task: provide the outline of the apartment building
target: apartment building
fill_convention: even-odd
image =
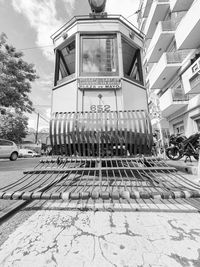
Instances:
[[[188,136],[200,130],[200,0],[141,0],[140,5],[140,10],[138,14],[138,23],[139,29],[143,31],[146,36],[143,57],[143,63],[146,83],[149,99],[149,105],[152,116],[153,127],[157,129],[159,122],[163,130],[169,129],[169,134],[183,133]]]

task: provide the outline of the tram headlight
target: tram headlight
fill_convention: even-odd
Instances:
[[[106,2],[106,0],[88,0],[91,8],[92,12],[99,13],[103,12],[105,8]]]

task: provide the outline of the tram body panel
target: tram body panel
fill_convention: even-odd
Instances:
[[[83,95],[83,106],[82,110],[83,112],[88,111],[96,112],[111,111],[117,110],[117,103],[115,90],[84,90]]]
[[[56,48],[61,44],[62,44],[65,39],[65,38],[69,38],[74,35],[78,33],[87,34],[96,34],[96,33],[100,34],[111,33],[120,33],[128,38],[133,41],[135,45],[139,48],[143,48],[143,39],[135,30],[125,26],[121,21],[117,20],[118,21],[104,20],[97,21],[95,20],[90,20],[86,21],[77,21],[72,25],[68,28],[66,28],[67,26],[52,36],[55,47]]]
[[[141,109],[145,110],[147,106],[147,94],[145,89],[134,84],[126,81],[122,79],[122,88],[123,102],[123,106],[124,110],[134,110],[132,109],[141,110]]]
[[[53,90],[52,97],[52,112],[66,112],[77,111],[77,81],[73,81],[66,84],[63,84],[59,87]]]

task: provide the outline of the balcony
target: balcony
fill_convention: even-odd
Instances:
[[[163,53],[163,54],[157,64],[154,65],[154,66],[149,73],[147,77],[147,79],[149,83],[149,88],[152,89],[162,89],[173,77],[179,69],[181,67],[182,57],[180,53],[176,52],[166,52],[168,53]]]
[[[144,32],[144,28],[146,23],[146,18],[144,18],[140,19],[140,21],[138,22],[139,24],[138,23],[140,31]]]
[[[189,68],[183,73],[182,78],[184,86],[184,90],[185,94],[198,94],[200,91],[200,56],[191,66],[190,68]]]
[[[141,16],[143,17],[147,17],[149,13],[153,0],[144,0],[143,3],[141,10]]]
[[[167,0],[154,0],[151,6],[151,8],[149,12],[144,30],[144,34],[145,34],[147,39],[148,39],[152,38],[156,28],[159,21],[163,21],[165,17],[170,6],[169,1]]]
[[[170,2],[170,6],[171,12],[187,11],[190,7],[192,4],[194,0],[171,0]]]
[[[153,63],[158,62],[158,61],[167,48],[171,42],[174,36],[175,30],[175,26],[173,22],[171,21],[160,21],[157,26],[156,30],[150,43],[146,53],[145,60],[146,61],[149,63]]]
[[[160,108],[162,112],[162,115],[163,117],[167,117],[171,115],[180,109],[188,105],[188,96],[183,94],[183,89],[180,88],[175,90],[173,88],[169,88],[160,98],[159,100],[160,104]]]
[[[199,35],[200,29],[200,17],[199,13],[200,7],[200,1],[198,0],[199,1],[195,1],[181,21],[176,30],[175,35],[177,47],[177,49],[194,49],[200,46],[200,33]]]

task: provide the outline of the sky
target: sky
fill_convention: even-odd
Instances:
[[[0,33],[4,32],[8,38],[8,43],[13,45],[18,50],[24,53],[23,59],[29,63],[33,63],[35,67],[39,79],[32,83],[32,91],[30,95],[35,111],[33,114],[29,115],[29,127],[35,129],[37,126],[37,113],[40,113],[39,126],[39,130],[49,127],[49,123],[51,106],[51,94],[53,86],[54,68],[54,58],[53,45],[50,36],[75,15],[86,15],[90,13],[90,8],[87,0],[0,0]],[[106,9],[105,11],[109,14],[121,14],[137,26],[136,22],[137,16],[132,14],[139,9],[139,0],[107,0]]]

